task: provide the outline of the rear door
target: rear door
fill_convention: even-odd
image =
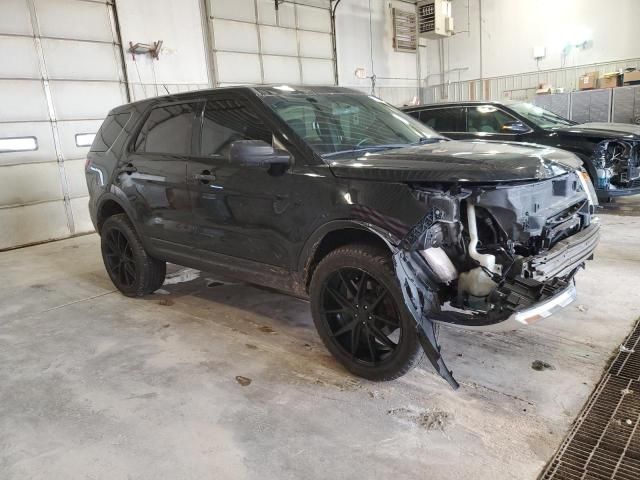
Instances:
[[[424,124],[438,132],[450,138],[457,139],[464,135],[466,128],[465,122],[466,120],[464,107],[458,106],[448,106],[446,107],[426,109],[419,112],[418,119]]]
[[[193,124],[202,107],[202,102],[174,102],[154,106],[149,112],[134,142],[130,145],[119,166],[117,183],[132,202],[145,237],[156,248],[176,252],[184,249],[188,250],[193,246],[194,234],[191,222],[191,212],[186,180],[187,160],[192,151],[193,135]]]
[[[294,212],[299,206],[293,197],[293,185],[295,181],[292,171],[281,166],[263,167],[242,165],[230,161],[229,152],[232,143],[239,140],[260,140],[273,143],[273,133],[250,100],[232,92],[220,92],[208,97],[201,119],[200,154],[189,161],[187,173],[191,197],[191,204],[198,237],[197,246],[205,254],[241,258],[268,265],[287,267],[291,265],[293,248],[292,233],[295,229]]]

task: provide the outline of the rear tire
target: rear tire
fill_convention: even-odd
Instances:
[[[393,380],[405,374],[420,363],[424,355],[417,336],[415,323],[405,306],[402,293],[388,252],[370,245],[350,245],[334,250],[321,260],[314,272],[310,286],[310,296],[313,319],[320,337],[327,348],[346,369],[358,376],[374,381]]]
[[[101,230],[101,246],[104,265],[114,285],[126,296],[137,297],[152,293],[163,285],[166,273],[166,263],[151,256],[146,252],[129,218],[124,213],[110,216],[104,223]]]

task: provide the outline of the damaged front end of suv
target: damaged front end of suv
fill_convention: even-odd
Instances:
[[[427,214],[409,231],[394,249],[394,265],[407,307],[416,323],[419,339],[434,368],[455,389],[458,385],[442,359],[436,336],[436,324],[441,323],[482,330],[507,330],[533,323],[570,304],[576,297],[574,277],[587,260],[592,258],[599,239],[599,223],[592,217],[596,195],[584,170],[574,170],[542,181],[527,181],[514,184],[465,184],[461,182],[436,188],[419,184],[413,185],[413,195],[426,206]]]
[[[611,197],[640,193],[640,140],[636,139],[606,139],[597,144],[591,160],[596,170],[596,187],[602,191],[601,195]]]

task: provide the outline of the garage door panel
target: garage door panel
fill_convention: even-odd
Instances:
[[[38,80],[10,80],[0,79],[0,122],[21,121],[33,120],[36,121],[49,119],[47,104],[42,81]]]
[[[42,39],[42,45],[46,61],[49,78],[54,79],[68,79],[101,80],[120,81],[120,70],[114,45],[79,41],[47,39]]]
[[[95,231],[90,216],[88,206],[89,196],[83,196],[85,197],[74,198],[70,201],[74,223],[75,229],[75,233],[85,233]]]
[[[60,182],[59,167],[56,161],[51,163],[25,164],[2,167],[0,178],[0,205],[5,206],[12,205],[16,206],[44,201],[63,200],[63,193]]]
[[[210,7],[213,17],[218,18],[232,19],[250,22],[256,22],[255,11],[255,5],[254,0],[235,0],[231,2],[227,0],[210,0]]]
[[[85,159],[90,146],[90,142],[100,127],[102,120],[86,120],[84,121],[64,121],[58,122],[58,129],[61,149],[64,160],[75,159]]]
[[[65,160],[64,165],[68,188],[69,197],[73,198],[84,197],[88,196],[88,192],[85,175],[85,160],[80,159],[78,160]]]
[[[262,53],[276,55],[285,55],[294,56],[298,55],[296,31],[292,29],[267,26],[260,26],[260,34]]]
[[[0,3],[0,32],[4,33],[13,34],[32,35],[33,33],[31,22],[26,0],[2,0]]]
[[[276,12],[274,6],[274,2],[271,0],[257,0],[258,20],[259,24],[264,25],[269,25],[276,26]]]
[[[294,5],[291,3],[284,3],[279,6],[277,20],[277,25],[281,27],[285,27],[295,29],[296,27],[296,14]]]
[[[4,228],[0,228],[0,250],[16,246],[63,238],[70,235],[65,208],[63,201],[56,201],[18,207],[0,209],[0,224]]]
[[[119,83],[95,82],[85,82],[51,81],[50,85],[53,102],[57,118],[61,120],[90,119],[104,118],[111,109],[123,103],[123,97]]]
[[[53,37],[111,42],[113,41],[113,37],[107,5],[104,3],[88,2],[76,0],[35,0],[36,11],[41,35]]]
[[[289,83],[300,84],[300,67],[298,58],[292,57],[288,57],[265,55],[264,54],[263,59],[264,75],[265,83]]]
[[[215,33],[215,42],[217,50],[222,50],[238,52],[254,53],[258,53],[259,49],[258,44],[258,37],[256,25],[242,22],[223,20],[213,20],[212,28]]]
[[[0,166],[5,165],[10,165],[22,163],[30,163],[52,161],[57,159],[51,125],[47,120],[46,122],[0,123],[0,139],[10,139],[35,137],[37,145],[37,150],[31,150],[0,153]]]
[[[261,83],[261,78],[260,59],[258,54],[253,54],[217,52],[217,62],[219,74],[218,81],[226,83]]]
[[[39,63],[33,38],[23,37],[0,36],[0,77],[5,78],[32,78],[36,79],[40,78],[40,72]]]
[[[297,16],[297,28],[304,30],[310,30],[329,33],[331,32],[331,27],[329,11],[323,8],[319,8],[296,4]]]
[[[334,82],[333,62],[331,60],[313,59],[305,59],[303,58],[301,62],[302,64],[302,80],[304,84],[313,85],[322,85],[333,84]]]
[[[299,31],[300,51],[300,55],[303,57],[311,57],[332,59],[332,50],[331,35],[329,34],[320,33],[305,31]]]

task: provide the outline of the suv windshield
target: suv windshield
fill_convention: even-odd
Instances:
[[[571,121],[542,108],[529,103],[518,103],[509,105],[510,108],[540,128],[545,128],[561,127],[575,125],[576,122]]]
[[[332,157],[367,150],[378,150],[403,147],[411,145],[435,142],[445,139],[409,116],[376,97],[356,94],[334,94],[288,95],[284,94],[263,97],[264,101],[316,152],[324,157]]]

